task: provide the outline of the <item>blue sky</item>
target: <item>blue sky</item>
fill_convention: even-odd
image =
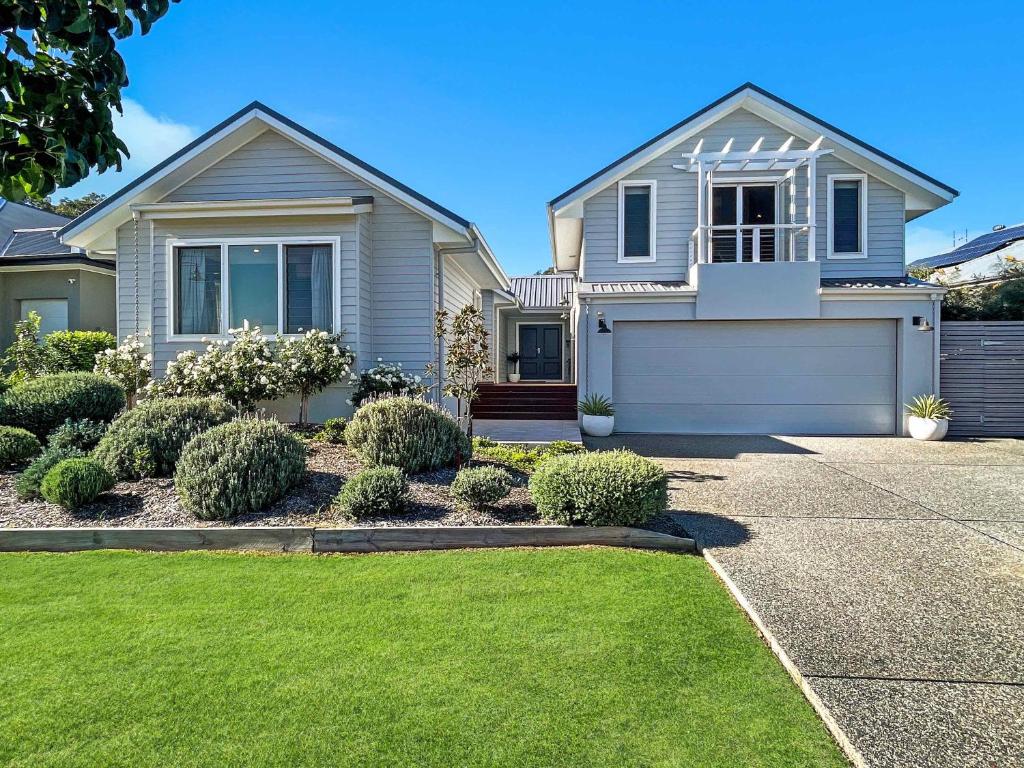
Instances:
[[[1024,24],[1024,5],[981,3],[968,13],[957,3],[804,4],[731,2],[713,9],[709,3],[482,3],[344,3],[255,0],[183,0],[147,36],[122,43],[131,80],[121,132],[135,155],[123,173],[95,176],[55,196],[116,189],[246,103],[257,98],[481,226],[509,274],[528,273],[550,264],[544,202],[689,114],[748,79],[960,190],[960,199],[908,226],[908,254],[911,259],[949,249],[954,229],[977,236],[995,224],[1024,222],[1024,98],[1020,53],[1011,32]]]

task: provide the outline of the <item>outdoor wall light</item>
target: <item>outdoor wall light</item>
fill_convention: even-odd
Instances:
[[[920,332],[930,332],[934,330],[934,328],[924,316],[913,316],[913,324]]]
[[[612,332],[610,328],[605,321],[603,312],[597,312],[598,322],[598,329],[597,333],[602,334],[609,334]]]

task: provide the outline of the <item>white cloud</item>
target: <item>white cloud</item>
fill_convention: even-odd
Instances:
[[[114,111],[113,122],[115,134],[128,146],[130,156],[119,173],[111,171],[101,174],[93,173],[74,187],[56,192],[55,197],[75,197],[91,192],[110,194],[123,186],[193,140],[199,133],[191,126],[176,122],[168,117],[152,115],[142,104],[125,97],[122,101],[123,116]]]
[[[932,228],[921,227],[911,224],[906,227],[906,262],[910,263],[916,260],[933,256],[950,251],[953,247],[952,231],[943,231]]]
[[[145,170],[153,166],[193,140],[198,134],[191,126],[176,122],[166,117],[152,115],[139,103],[130,99],[123,99],[123,115],[114,114],[114,131],[126,144],[131,154],[128,165],[139,170]]]

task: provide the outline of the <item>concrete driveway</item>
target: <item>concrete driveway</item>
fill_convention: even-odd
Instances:
[[[660,460],[671,474],[672,506],[685,528],[719,563],[760,616],[870,766],[948,768],[1024,766],[1024,440],[921,443],[899,438],[840,438],[634,435],[587,441],[591,448],[625,447]]]

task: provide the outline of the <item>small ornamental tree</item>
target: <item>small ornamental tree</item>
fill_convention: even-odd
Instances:
[[[472,305],[467,305],[453,315],[443,308],[435,315],[435,337],[444,342],[444,378],[441,393],[456,400],[457,416],[462,417],[463,403],[468,407],[478,395],[478,385],[492,373],[489,357],[488,334],[484,326],[483,313]],[[472,435],[472,420],[468,419],[467,434]]]
[[[144,388],[147,396],[162,397],[195,396],[222,396],[241,410],[249,410],[260,401],[277,399],[288,393],[288,378],[284,373],[281,363],[275,360],[271,345],[257,326],[229,330],[232,339],[212,341],[203,354],[191,350],[180,353],[169,365],[164,380],[152,381]]]
[[[126,394],[129,408],[134,407],[138,394],[151,379],[153,358],[152,354],[146,352],[149,334],[148,330],[143,334],[130,334],[116,349],[108,349],[97,354],[94,368],[94,372],[112,380],[121,385]]]
[[[322,391],[332,384],[350,375],[354,356],[350,348],[341,344],[342,334],[331,334],[326,331],[314,329],[297,338],[284,338],[279,336],[277,342],[277,360],[287,381],[287,390],[299,393],[300,399],[299,424],[307,423],[310,397]]]
[[[26,319],[20,321],[15,324],[15,340],[7,350],[2,363],[11,371],[9,383],[14,384],[40,376],[44,369],[46,360],[43,347],[39,343],[39,334],[41,319],[40,315],[34,311],[30,311]]]

